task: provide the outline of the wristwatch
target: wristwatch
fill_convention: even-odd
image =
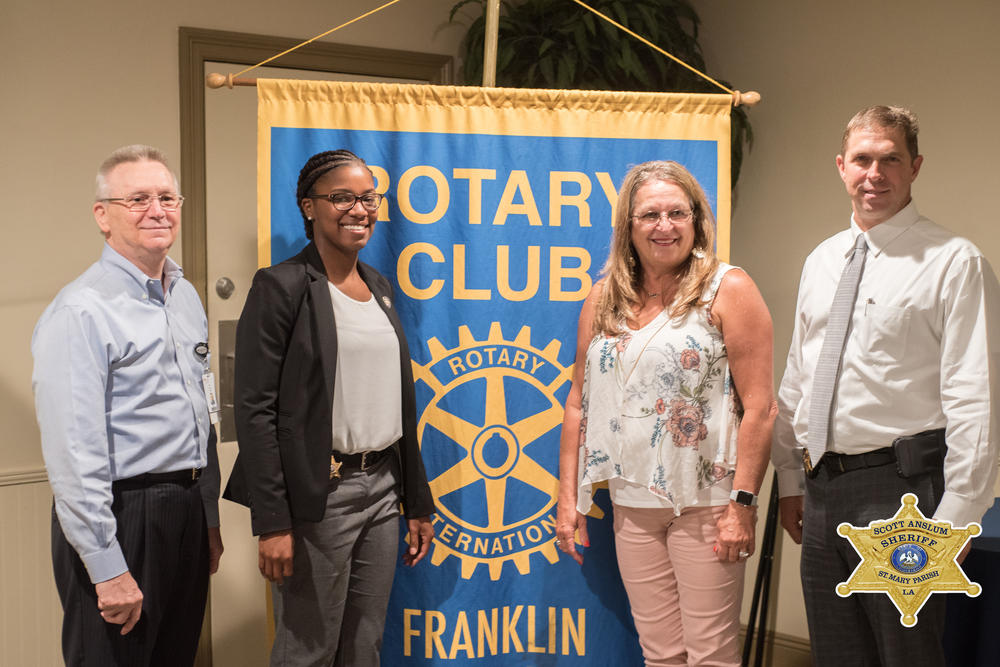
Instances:
[[[730,495],[730,500],[742,505],[749,507],[756,507],[758,503],[756,495],[746,490],[734,489]]]

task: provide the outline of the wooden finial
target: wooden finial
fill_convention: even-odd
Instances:
[[[211,73],[206,76],[206,84],[209,88],[216,89],[226,86],[231,89],[234,87],[232,74],[225,75],[218,73]]]
[[[737,90],[733,92],[733,106],[740,106],[742,105],[750,107],[755,106],[761,101],[761,96],[759,92],[755,91],[749,91],[742,93]]]

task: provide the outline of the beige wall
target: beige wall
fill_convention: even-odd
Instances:
[[[775,324],[776,380],[780,380],[789,343],[799,275],[804,258],[820,241],[848,224],[849,203],[833,164],[844,126],[855,111],[871,103],[899,104],[911,107],[921,119],[920,149],[926,158],[913,192],[921,212],[975,241],[996,267],[1000,265],[1000,236],[993,209],[1000,179],[995,160],[1000,151],[1000,136],[992,125],[1000,100],[996,71],[1000,63],[1000,43],[994,33],[1000,22],[1000,4],[987,0],[943,3],[920,0],[805,2],[798,0],[694,0],[703,22],[701,40],[710,72],[731,81],[736,88],[759,90],[764,101],[750,112],[756,138],[755,147],[745,162],[733,216],[733,262],[745,267],[758,284],[770,308]],[[807,634],[797,578],[798,550],[785,539],[776,630],[801,637]]]
[[[258,0],[223,2],[184,0],[164,2],[5,0],[0,11],[0,43],[4,44],[5,60],[0,76],[4,91],[0,108],[0,192],[3,204],[4,257],[0,265],[0,504],[11,514],[0,539],[0,587],[5,593],[0,613],[0,665],[53,665],[58,663],[58,603],[49,566],[47,527],[50,497],[44,476],[30,385],[31,365],[29,342],[34,323],[58,290],[98,258],[102,242],[90,212],[93,195],[93,171],[111,149],[138,141],[162,147],[176,168],[180,163],[178,68],[178,27],[187,26],[306,39],[384,3],[380,0],[329,1],[305,0],[283,4]],[[408,0],[326,38],[339,43],[456,55],[464,28],[446,24],[452,0]],[[260,582],[250,565],[247,582]],[[181,261],[180,241],[171,255]]]
[[[236,3],[189,0],[156,3],[97,0],[90,2],[6,0],[0,19],[0,41],[5,47],[3,106],[0,110],[0,145],[6,158],[0,161],[6,251],[0,270],[0,419],[6,435],[0,442],[0,471],[33,469],[42,466],[30,388],[30,357],[28,343],[35,320],[57,291],[97,258],[102,242],[89,211],[93,195],[92,172],[111,148],[130,143],[149,143],[162,148],[179,167],[178,26],[189,26],[306,39],[384,3],[377,0],[334,2],[303,0],[287,5],[257,0]],[[329,41],[454,55],[464,30],[457,25],[445,26],[452,0],[407,0],[332,35]],[[172,254],[180,261],[180,242]]]

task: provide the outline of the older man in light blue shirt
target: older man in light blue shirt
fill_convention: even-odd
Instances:
[[[196,292],[167,254],[179,229],[182,197],[161,153],[149,146],[128,146],[113,153],[100,168],[94,216],[107,241],[99,261],[61,291],[39,319],[32,341],[36,406],[46,466],[54,495],[53,556],[57,587],[64,607],[63,650],[67,664],[134,665],[180,665],[193,663],[206,599],[208,574],[215,571],[222,550],[218,516],[219,475],[207,388],[212,392],[205,313]]]

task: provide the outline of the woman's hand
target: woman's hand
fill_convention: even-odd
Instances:
[[[556,547],[570,556],[581,566],[583,562],[583,555],[576,550],[575,534],[579,533],[579,540],[582,546],[586,547],[590,546],[585,515],[576,510],[575,504],[571,505],[567,502],[560,500],[557,513],[556,540]]]
[[[292,531],[291,529],[264,534],[259,537],[259,570],[266,579],[279,585],[283,584],[285,577],[290,577],[293,573],[293,552],[294,552]]]
[[[434,535],[434,529],[429,516],[424,516],[407,520],[408,528],[408,547],[402,557],[405,564],[412,567],[422,560],[429,550],[429,546]]]
[[[718,534],[715,547],[716,556],[721,561],[737,561],[745,559],[755,552],[755,543],[756,508],[742,505],[734,502],[730,502],[717,522]]]

